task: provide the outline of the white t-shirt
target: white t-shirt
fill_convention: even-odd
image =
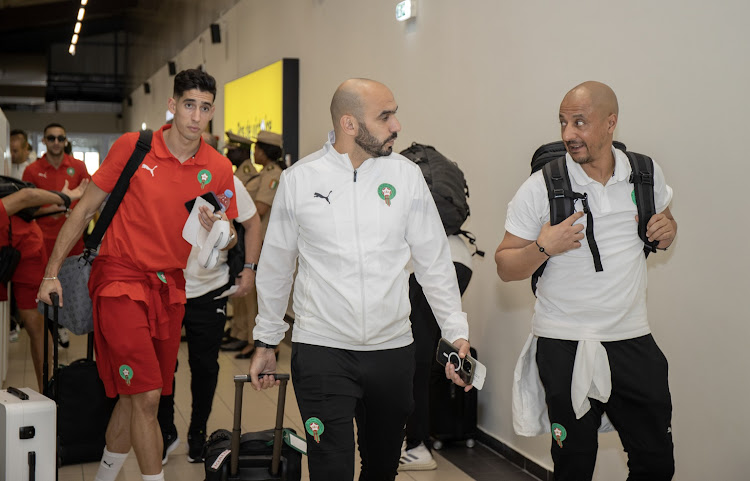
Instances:
[[[228,250],[220,250],[218,264],[212,269],[205,269],[198,264],[197,259],[199,248],[195,245],[190,253],[184,273],[186,284],[186,298],[195,298],[226,285],[229,281],[229,268],[226,262],[228,257]],[[255,215],[257,211],[254,203],[241,181],[235,175],[234,184],[238,213],[236,221],[240,223],[247,221]]]
[[[451,253],[451,258],[454,263],[458,263],[472,269],[472,254],[470,249],[462,237],[458,235],[452,235],[447,237]]]
[[[573,191],[588,194],[588,202],[594,218],[594,236],[598,245],[604,271],[596,272],[586,238],[581,241],[581,247],[550,258],[537,286],[537,298],[532,325],[533,333],[538,336],[558,339],[610,341],[628,339],[648,334],[650,330],[646,310],[647,272],[642,240],[638,237],[633,186],[629,181],[631,167],[626,155],[614,148],[616,163],[614,174],[605,186],[591,179],[570,156],[565,156]],[[542,172],[538,171],[526,180],[508,206],[505,228],[507,232],[527,240],[536,240],[543,224],[549,221],[549,200]],[[666,184],[661,168],[654,162],[654,190],[656,213],[662,213],[672,200],[672,189]],[[585,216],[576,222],[585,225],[587,221]],[[582,208],[580,202],[576,201],[576,212]]]
[[[14,164],[16,163],[11,164],[11,171],[10,176],[17,179],[21,180],[25,169],[32,161],[27,160],[19,164]]]

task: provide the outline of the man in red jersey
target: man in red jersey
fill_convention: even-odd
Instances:
[[[42,376],[44,330],[43,318],[37,309],[36,295],[47,258],[43,243],[41,230],[34,220],[27,222],[14,214],[26,208],[49,204],[64,205],[80,198],[86,186],[87,180],[73,191],[63,188],[61,193],[32,188],[25,188],[0,199],[0,247],[8,245],[9,238],[8,231],[12,232],[12,246],[21,252],[21,257],[11,279],[13,287],[12,291],[18,310],[18,319],[27,330],[31,355],[40,393],[43,389],[44,383]],[[6,284],[0,284],[0,302],[8,299]]]
[[[96,481],[114,481],[131,447],[135,450],[143,480],[162,480],[162,437],[157,418],[160,395],[171,393],[186,297],[183,273],[192,246],[180,235],[188,216],[185,203],[203,194],[234,190],[231,163],[200,138],[213,115],[216,87],[214,78],[198,69],[182,71],[175,77],[173,97],[168,100],[168,110],[174,114],[173,124],[164,126],[153,135],[151,149],[130,181],[129,189],[113,218],[93,266],[89,283],[94,309],[94,328],[98,370],[109,396],[120,395],[106,432],[106,446]],[[56,277],[62,262],[91,218],[113,188],[136,145],[138,132],[124,135],[114,144],[81,200],[61,230],[51,255],[39,293],[39,300],[50,303],[50,292],[64,293]],[[209,231],[217,217],[226,220],[238,216],[233,197],[227,211],[215,215],[203,206],[200,216],[200,224]]]
[[[65,128],[61,124],[53,123],[46,126],[44,130],[43,142],[47,148],[47,152],[40,158],[26,167],[23,173],[22,180],[32,183],[42,189],[57,191],[61,191],[67,181],[69,189],[75,189],[85,179],[91,179],[83,162],[65,153],[64,150],[67,140]],[[46,217],[41,217],[37,221],[42,231],[47,255],[51,252],[58,234],[66,218],[63,212]],[[79,236],[75,245],[69,255],[76,255],[83,252],[83,238]]]

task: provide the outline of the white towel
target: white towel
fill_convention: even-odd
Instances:
[[[551,425],[546,405],[544,388],[541,381],[536,361],[537,337],[530,333],[519,357],[514,373],[514,380],[512,394],[512,405],[514,429],[518,435],[531,437],[550,433]],[[611,393],[611,380],[608,360],[605,349],[598,341],[579,341],[571,388],[571,398],[577,418],[582,417],[590,408],[588,396],[606,403]],[[598,432],[614,431],[614,428],[605,413]]]

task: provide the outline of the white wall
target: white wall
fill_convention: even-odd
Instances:
[[[491,371],[480,401],[480,427],[550,469],[549,437],[523,438],[513,435],[510,409],[512,370],[529,330],[533,299],[527,282],[504,284],[497,278],[491,254],[503,236],[506,204],[528,174],[530,155],[539,144],[559,138],[557,111],[564,93],[581,81],[593,79],[608,83],[619,96],[621,116],[616,136],[631,148],[651,155],[661,164],[676,194],[671,209],[680,225],[678,239],[668,253],[650,257],[649,311],[654,335],[670,361],[678,480],[748,479],[745,459],[750,420],[744,408],[750,395],[747,376],[750,310],[743,298],[750,286],[747,214],[747,158],[745,117],[749,109],[750,31],[746,27],[750,4],[740,1],[663,0],[622,2],[583,0],[526,2],[421,0],[417,21],[405,24],[394,21],[395,0],[244,0],[222,17],[222,44],[210,45],[208,30],[177,56],[178,69],[203,63],[221,84],[285,57],[300,58],[300,156],[320,148],[330,127],[328,108],[333,89],[347,77],[362,76],[381,80],[394,90],[403,127],[397,148],[405,148],[412,140],[433,144],[463,167],[472,191],[470,228],[490,255],[476,263],[474,277],[464,300],[471,324],[473,341]],[[135,131],[144,120],[153,128],[162,122],[172,82],[164,67],[151,77],[152,93],[133,92],[133,109],[126,109],[126,126]],[[596,480],[625,479],[626,468],[617,435],[602,436]],[[214,132],[223,131],[222,93],[220,89]]]

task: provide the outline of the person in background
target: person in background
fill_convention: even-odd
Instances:
[[[67,181],[69,188],[74,189],[85,179],[91,178],[83,162],[65,153],[64,149],[68,142],[65,128],[56,122],[46,126],[44,130],[43,142],[47,148],[47,152],[25,169],[22,179],[33,184],[42,189],[60,191]],[[44,235],[44,242],[47,253],[51,253],[59,232],[66,219],[64,213],[39,218],[37,221]],[[83,238],[79,237],[69,254],[76,255],[83,253]]]
[[[11,279],[13,298],[17,308],[16,315],[28,334],[30,351],[39,391],[43,392],[45,381],[42,376],[43,353],[45,338],[50,337],[44,335],[44,320],[42,314],[38,311],[36,297],[47,260],[47,255],[44,247],[42,233],[36,221],[27,222],[15,214],[26,208],[52,204],[65,207],[75,200],[80,199],[88,183],[85,179],[75,190],[69,190],[66,184],[60,193],[33,188],[24,188],[0,199],[0,247],[8,245],[8,233],[12,232],[12,247],[20,251],[21,257]],[[8,300],[7,286],[0,283],[0,301]]]
[[[192,407],[188,432],[188,462],[193,463],[203,462],[202,452],[205,443],[207,422],[210,414],[219,372],[218,353],[227,317],[227,300],[226,293],[230,288],[230,280],[227,251],[220,251],[217,266],[211,269],[202,268],[198,262],[199,247],[193,246],[184,272],[187,300],[183,325],[185,329],[191,378],[191,390]],[[232,296],[240,298],[254,290],[255,275],[261,246],[260,220],[252,200],[239,179],[235,175],[234,180],[238,213],[236,220],[245,228],[244,240],[245,266],[235,283],[237,290]],[[162,464],[166,464],[170,453],[180,444],[174,420],[174,387],[172,394],[161,396],[158,416],[164,442]],[[215,148],[210,142],[217,139],[204,131],[202,139]]]
[[[437,469],[437,464],[430,451],[430,381],[435,361],[435,355],[440,336],[440,328],[420,284],[412,272],[409,279],[409,297],[411,309],[410,318],[414,339],[416,363],[414,379],[413,394],[415,406],[406,423],[406,439],[399,463],[398,471],[420,471]],[[471,251],[459,235],[449,235],[448,242],[460,292],[463,296],[472,276]]]
[[[24,130],[15,129],[10,132],[11,168],[11,172],[10,176],[20,180],[23,180],[23,173],[26,168],[31,162],[29,159],[30,151],[30,147],[27,134]]]
[[[274,197],[277,189],[281,173],[286,167],[282,161],[283,151],[283,140],[281,135],[266,131],[259,131],[254,149],[254,159],[256,164],[262,167],[261,171],[251,175],[245,185],[254,202],[261,219],[261,234],[264,238],[267,228]],[[254,287],[249,294],[243,298],[238,298],[233,301],[234,313],[234,320],[232,326],[232,336],[239,339],[239,344],[241,350],[235,357],[239,359],[249,359],[252,355],[253,349],[252,328],[258,312],[257,295],[256,289]],[[229,350],[233,346],[229,344],[225,350]],[[277,357],[279,351],[277,347],[276,352]]]

